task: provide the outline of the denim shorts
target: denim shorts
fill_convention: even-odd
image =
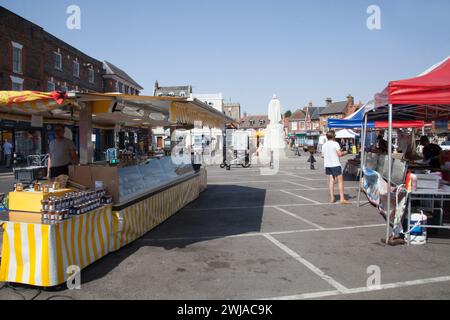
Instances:
[[[336,166],[338,167],[326,167],[325,170],[326,175],[330,175],[334,177],[334,178],[342,175],[342,167],[340,166]]]

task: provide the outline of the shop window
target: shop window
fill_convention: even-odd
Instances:
[[[23,85],[24,79],[13,76],[10,76],[12,84],[12,91],[22,91],[23,89]]]
[[[41,132],[37,130],[27,131],[23,131],[15,131],[15,151],[17,155],[17,160],[20,162],[25,162],[28,156],[33,155],[42,154],[42,143]]]
[[[12,42],[13,56],[13,72],[21,74],[22,72],[22,53],[23,45],[20,44],[15,42]]]

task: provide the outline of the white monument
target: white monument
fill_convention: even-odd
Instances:
[[[276,95],[274,94],[272,99],[269,104],[268,109],[268,116],[270,123],[266,129],[264,141],[264,147],[268,153],[273,152],[274,155],[285,156],[285,151],[286,143],[284,137],[284,126],[282,122],[282,115],[281,111],[282,109],[281,104]]]

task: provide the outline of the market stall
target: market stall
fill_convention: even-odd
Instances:
[[[169,157],[125,157],[111,161],[93,162],[92,125],[99,125],[117,130],[122,126],[166,126],[174,130],[179,126],[192,127],[200,121],[202,126],[221,127],[232,120],[209,106],[195,99],[164,97],[149,97],[111,94],[12,92],[0,92],[0,111],[9,116],[40,117],[55,121],[78,123],[80,133],[80,165],[70,167],[68,181],[50,183],[43,181],[36,181],[28,187],[19,184],[9,195],[9,210],[0,217],[4,232],[0,273],[0,280],[47,287],[63,283],[68,278],[67,267],[73,265],[83,268],[99,259],[108,253],[119,249],[145,234],[199,196],[206,187],[207,182],[206,169],[192,166],[190,155],[173,155]]]
[[[390,82],[385,90],[375,96],[375,107],[373,111],[366,113],[365,118],[365,124],[368,121],[387,121],[388,133],[388,153],[384,160],[385,178],[377,171],[373,171],[386,180],[386,199],[379,199],[384,201],[384,210],[386,214],[386,243],[388,243],[391,233],[390,229],[392,224],[395,233],[395,227],[401,228],[401,219],[398,218],[403,214],[407,198],[411,196],[410,192],[403,197],[403,205],[398,206],[399,200],[397,194],[402,186],[409,183],[405,180],[399,181],[400,185],[394,185],[394,173],[398,171],[394,166],[396,161],[393,159],[392,144],[392,140],[394,125],[395,121],[412,121],[416,120],[428,122],[444,119],[448,124],[450,105],[450,57],[435,65],[415,78]],[[439,183],[438,183],[435,191],[442,194]],[[383,183],[384,179],[376,179]],[[442,228],[450,228],[447,226],[439,226]],[[410,222],[410,217],[408,217],[408,227]],[[428,227],[425,223],[421,227]],[[364,180],[369,181],[368,176]],[[407,233],[412,231],[408,228]],[[405,168],[400,171],[406,171]],[[441,167],[441,170],[446,168]],[[429,176],[429,173],[424,176]]]

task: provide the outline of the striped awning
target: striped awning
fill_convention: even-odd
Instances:
[[[68,99],[67,94],[58,91],[48,92],[26,91],[0,91],[0,108],[6,112],[15,112],[32,114],[36,114],[54,110],[55,109],[60,108],[75,101]]]

